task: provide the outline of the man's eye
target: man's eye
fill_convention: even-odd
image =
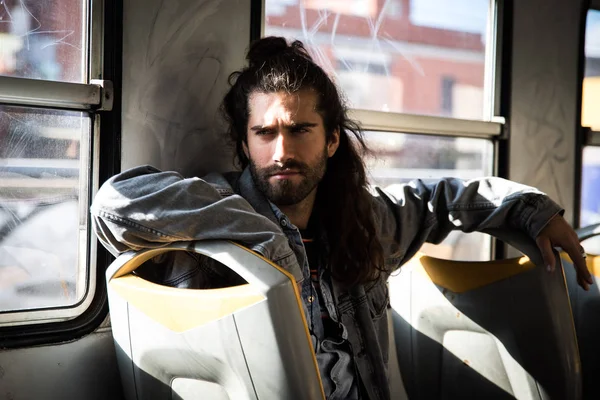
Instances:
[[[303,133],[307,133],[310,131],[306,128],[297,128],[293,130],[294,133],[298,133],[303,134]]]
[[[264,129],[262,130],[256,131],[256,135],[263,136],[261,135],[266,135],[272,132],[270,131],[272,130]]]

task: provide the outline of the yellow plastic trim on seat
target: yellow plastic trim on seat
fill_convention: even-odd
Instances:
[[[433,258],[420,253],[417,253],[403,268],[410,265],[414,267],[423,267],[416,269],[423,271],[433,283],[444,288],[456,293],[461,293],[480,288],[501,280],[514,276],[532,269],[536,266],[526,256],[522,257],[502,260],[482,261],[458,261]]]
[[[586,265],[589,271],[592,275],[596,277],[600,277],[600,255],[591,254],[587,254],[586,261]],[[573,262],[566,252],[561,252],[560,254],[562,259],[573,265]]]
[[[110,280],[109,287],[130,304],[155,321],[175,332],[182,332],[222,318],[237,311],[265,300],[264,296],[248,284],[226,288],[201,290],[197,289],[181,289],[163,286],[145,280],[132,274]]]

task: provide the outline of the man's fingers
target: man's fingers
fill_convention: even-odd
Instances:
[[[584,248],[580,245],[579,247],[580,249],[580,253],[583,259],[583,264],[585,281],[590,284],[590,285],[594,283],[593,277],[592,276],[588,268],[587,267],[586,256],[586,252]]]
[[[558,215],[551,219],[538,235],[536,242],[549,271],[553,271],[555,267],[555,258],[552,250],[552,246],[560,246],[570,257],[572,261],[577,275],[577,280],[580,286],[586,290],[588,289],[589,285],[594,283],[592,277],[587,268],[585,260],[585,253],[583,247],[579,244],[579,240],[575,232],[562,216]]]
[[[586,262],[584,256],[585,256],[585,252],[583,248],[578,242],[574,243],[570,243],[562,248],[566,251],[573,262],[578,278],[580,285],[584,290],[588,290],[589,285],[593,284],[593,280],[587,268]]]
[[[544,262],[548,271],[550,272],[554,271],[555,265],[555,258],[552,250],[552,246],[550,240],[545,237],[539,237],[535,240],[541,253]]]

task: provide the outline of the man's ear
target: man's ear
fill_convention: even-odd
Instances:
[[[243,150],[245,154],[248,159],[250,158],[249,153],[249,151],[246,141],[243,141],[242,144],[243,146]]]
[[[340,140],[340,133],[339,128],[336,128],[333,132],[329,139],[327,146],[328,157],[330,158],[334,155],[337,150],[339,146]]]

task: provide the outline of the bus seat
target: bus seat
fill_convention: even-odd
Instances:
[[[583,399],[600,399],[600,388],[597,379],[600,374],[600,360],[598,356],[600,352],[600,321],[597,317],[600,313],[600,255],[587,253],[586,263],[594,281],[588,292],[584,290],[577,284],[577,277],[571,259],[562,251],[561,256],[565,268],[565,272],[573,314],[580,354],[583,374]],[[600,223],[576,230],[581,242],[600,235]]]
[[[389,335],[388,338],[388,349],[390,355],[388,365],[388,376],[391,399],[396,400],[407,400],[409,399],[405,389],[402,375],[398,361],[398,357],[396,357],[397,351],[395,339],[393,332],[394,332],[394,323],[393,310],[390,306],[387,310],[388,328]]]
[[[526,257],[485,262],[469,262],[442,260],[418,254],[389,279],[391,303],[398,361],[409,399],[460,399],[464,398],[491,399],[581,399],[581,369],[572,315],[559,256],[555,272],[550,275],[545,268],[534,265],[544,265],[538,250],[527,243],[525,254],[529,254],[534,262]]]
[[[107,272],[109,304],[119,367],[127,400],[208,398],[217,400],[234,399],[324,399],[323,390],[304,315],[293,277],[285,271],[244,247],[226,241],[177,242],[161,248],[124,253],[113,262]],[[217,289],[180,289],[154,284],[131,273],[138,267],[152,258],[169,251],[183,251],[199,253],[214,259],[230,268],[249,283],[243,285]]]

